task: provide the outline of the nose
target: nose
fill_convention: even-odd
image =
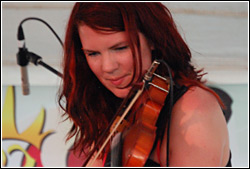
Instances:
[[[119,64],[116,58],[111,53],[107,52],[108,53],[104,53],[102,59],[102,70],[107,73],[112,73],[116,71],[118,69],[119,65]]]

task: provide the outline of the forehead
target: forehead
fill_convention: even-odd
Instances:
[[[129,41],[125,32],[104,31],[95,30],[86,25],[82,25],[78,27],[78,30],[82,45],[85,48],[94,48],[98,47],[98,45],[106,46],[113,45],[116,43],[125,42]]]

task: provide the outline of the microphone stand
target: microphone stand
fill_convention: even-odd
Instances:
[[[63,77],[62,73],[59,72],[47,64],[42,61],[42,57],[41,57],[36,54],[31,52],[27,52],[27,56],[26,54],[28,60],[33,63],[37,66],[38,65],[40,65],[44,67],[52,72],[62,78]]]
[[[41,57],[36,54],[32,52],[29,52],[27,49],[27,47],[25,51],[22,51],[27,53],[24,55],[19,55],[18,53],[17,57],[17,61],[20,66],[20,60],[25,60],[29,62],[31,62],[37,66],[38,65],[40,65],[44,67],[52,72],[58,76],[62,78],[63,76],[63,74],[59,72],[47,64],[42,61],[42,57]],[[25,56],[25,58],[22,57]]]
[[[46,68],[57,75],[62,78],[63,77],[62,73],[59,72],[45,63],[41,60],[37,62],[39,63],[38,64]]]

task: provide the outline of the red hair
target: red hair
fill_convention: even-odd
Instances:
[[[64,48],[64,69],[63,84],[59,99],[59,104],[65,111],[65,115],[73,121],[73,126],[69,132],[68,139],[72,138],[75,134],[75,140],[74,149],[79,148],[83,153],[85,148],[93,144],[106,127],[114,114],[121,101],[117,98],[100,83],[88,66],[85,56],[81,49],[82,47],[78,32],[78,25],[85,24],[96,30],[109,31],[126,31],[129,40],[129,44],[133,54],[134,64],[134,71],[139,71],[141,75],[141,57],[140,50],[138,57],[135,54],[136,49],[140,49],[140,46],[138,32],[142,32],[153,45],[154,43],[153,59],[161,59],[168,63],[174,76],[174,81],[182,85],[192,86],[197,85],[210,91],[203,83],[201,79],[203,75],[200,70],[196,70],[191,64],[191,52],[179,33],[169,10],[162,3],[76,3],[71,13],[67,27]],[[161,75],[167,76],[168,72],[166,68],[160,67],[158,70]],[[138,80],[133,78],[132,81]]]

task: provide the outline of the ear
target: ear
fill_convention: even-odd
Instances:
[[[155,46],[154,43],[150,40],[149,39],[149,44],[151,51],[155,50]]]

